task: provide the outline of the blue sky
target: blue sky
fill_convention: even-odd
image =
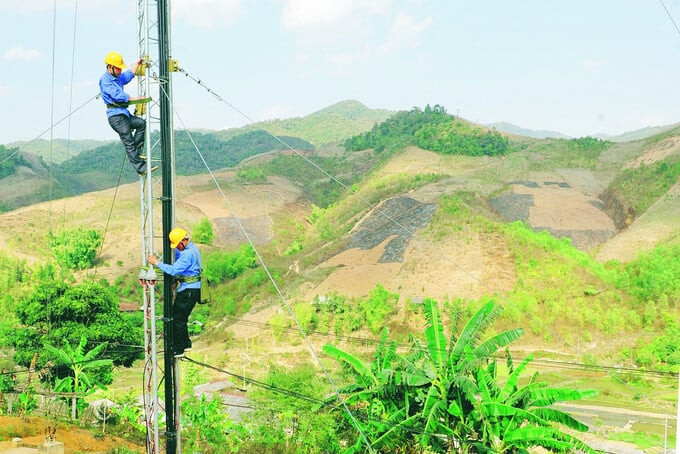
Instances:
[[[631,129],[680,122],[680,37],[659,1],[561,0],[486,1],[426,0],[173,0],[172,54],[186,70],[254,120],[303,116],[342,100],[355,98],[370,107],[400,110],[439,102],[450,112],[481,123],[507,121],[526,128],[555,130],[574,136],[601,133],[618,134]],[[0,143],[32,139],[49,127],[52,115],[56,121],[97,93],[97,82],[104,70],[103,56],[111,50],[118,50],[130,63],[137,55],[136,0],[79,0],[55,0],[44,0],[0,0],[0,94],[1,112]],[[175,110],[189,128],[224,129],[249,122],[179,73],[174,75]],[[79,139],[116,139],[106,121],[103,103],[96,99],[77,112],[70,121],[55,128],[53,137]],[[676,22],[680,23],[680,0],[663,0]],[[135,82],[127,91],[136,95]]]

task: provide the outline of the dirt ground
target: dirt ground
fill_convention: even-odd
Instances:
[[[503,241],[491,235],[461,231],[437,241],[426,239],[419,234],[424,226],[413,226],[413,235],[402,239],[403,250],[385,260],[387,251],[399,235],[392,229],[386,228],[365,244],[351,242],[351,247],[322,263],[319,267],[332,270],[322,282],[306,282],[300,288],[300,298],[307,300],[336,291],[351,297],[367,295],[378,283],[408,299],[477,298],[484,294],[509,290],[515,285],[514,262]],[[534,175],[527,181],[510,183],[505,208],[510,215],[507,219],[523,219],[535,227],[558,232],[581,232],[595,243],[584,242],[586,250],[601,242],[598,259],[631,258],[638,248],[648,246],[675,232],[680,224],[680,186],[633,223],[625,232],[617,233],[612,221],[603,212],[596,195],[601,188],[599,181],[588,170],[571,170],[552,174]],[[45,232],[46,226],[85,226],[107,231],[98,274],[111,280],[124,271],[140,264],[141,244],[139,236],[139,185],[135,183],[68,199],[35,205],[0,215],[0,247],[31,263],[44,260],[34,250],[35,237]],[[234,224],[226,221],[235,212],[247,228],[257,232],[256,244],[265,243],[272,238],[273,216],[296,203],[303,191],[284,179],[272,178],[270,184],[248,185],[226,184],[235,176],[231,170],[215,174],[225,190],[224,197],[217,191],[207,175],[177,178],[177,224],[190,227],[205,217],[215,220],[222,243],[229,243],[236,237]],[[453,180],[427,187],[408,195],[423,204],[434,203],[439,195],[463,186],[465,175],[483,166],[493,166],[493,160],[441,155],[411,147],[383,169],[383,174],[407,174],[430,173],[450,175]],[[70,428],[57,430],[57,440],[66,443],[67,452],[102,452],[126,442],[107,438],[96,439],[90,432]],[[44,429],[38,424],[0,418],[0,427],[16,427],[19,433],[34,433],[24,443],[36,445],[42,442]],[[253,324],[234,327],[234,336],[238,341],[260,338],[265,328]],[[646,163],[675,151],[680,145],[680,140],[660,147],[640,158]],[[280,308],[274,306],[244,317],[258,323],[267,323]],[[212,354],[224,357],[230,353],[198,341],[195,350],[210,349]],[[283,354],[305,349],[304,345],[284,346],[285,350],[267,352],[288,360]],[[154,222],[160,226],[160,204]],[[0,444],[0,452],[11,442],[3,440]],[[242,357],[240,352],[234,356],[239,365]],[[392,219],[399,213],[387,213]],[[361,224],[352,233],[361,232]],[[160,250],[160,240],[155,249]]]
[[[57,429],[55,440],[64,443],[65,453],[105,453],[114,448],[122,446],[137,452],[145,452],[145,447],[133,444],[126,440],[119,437],[103,436],[97,436],[91,431],[59,423]],[[33,417],[27,418],[0,416],[0,433],[7,435],[8,440],[0,441],[0,453],[8,451],[12,446],[11,438],[16,437],[22,438],[22,447],[36,448],[45,441],[45,433],[47,429],[47,420]]]
[[[5,250],[12,250],[11,255],[35,264],[44,260],[40,255],[31,253],[44,246],[46,227],[55,230],[78,227],[93,228],[104,232],[104,243],[99,257],[101,265],[96,268],[97,274],[110,280],[114,279],[124,271],[141,263],[140,212],[140,190],[138,182],[106,190],[85,194],[75,197],[42,203],[22,208],[0,215],[0,246]],[[271,215],[300,198],[301,190],[284,179],[272,178],[269,184],[236,186],[229,188],[228,182],[233,176],[232,170],[214,174],[223,189],[224,197],[215,187],[209,175],[201,175],[177,178],[176,224],[189,229],[205,217],[212,219],[231,216],[233,211],[247,228],[252,225],[262,231],[266,241],[272,238]],[[161,224],[161,206],[154,207],[154,229],[159,231]],[[155,252],[162,251],[162,244],[159,237],[154,243]]]
[[[420,203],[409,197],[403,196],[395,199],[409,199],[409,204],[384,202],[363,219],[352,235],[351,244],[356,246],[343,251],[320,265],[321,268],[333,268],[332,272],[320,283],[307,292],[305,299],[310,300],[317,295],[325,295],[335,291],[353,297],[367,295],[378,283],[391,291],[399,293],[403,299],[420,299],[428,297],[441,300],[449,297],[476,298],[487,292],[489,288],[496,290],[509,290],[514,284],[515,279],[510,254],[502,248],[503,243],[463,232],[456,235],[450,235],[434,244],[417,236],[418,226],[413,226],[409,229],[412,234],[396,233],[391,223],[379,222],[382,218],[398,219],[403,214],[398,211],[406,206],[409,211],[415,210],[414,204]],[[399,235],[405,238],[398,244],[404,250],[386,253],[386,249]],[[370,235],[363,233],[370,229]]]
[[[625,168],[636,168],[643,164],[645,165],[649,165],[657,161],[665,158],[675,153],[680,152],[680,137],[672,137],[660,141],[655,144],[638,157],[628,162],[625,166]]]

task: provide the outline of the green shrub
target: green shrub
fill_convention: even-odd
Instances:
[[[227,436],[236,428],[230,419],[228,414],[223,411],[223,404],[219,396],[215,396],[209,401],[204,394],[201,398],[192,397],[181,403],[183,419],[182,432],[183,447],[189,452],[213,453],[228,452],[236,452],[239,437]]]
[[[29,163],[24,158],[17,148],[6,148],[0,144],[0,179],[15,173],[17,166],[29,166]]]
[[[204,266],[203,275],[208,283],[219,283],[228,279],[233,279],[240,275],[248,269],[256,266],[257,260],[254,249],[249,245],[244,245],[234,252],[218,252],[207,254],[204,261]]]
[[[362,301],[361,306],[364,312],[366,322],[369,328],[374,334],[378,334],[386,325],[389,320],[389,317],[395,313],[399,295],[388,291],[378,284],[371,292],[366,300]]]
[[[214,237],[213,226],[211,221],[207,218],[203,218],[198,224],[193,227],[192,233],[192,237],[193,241],[203,244],[211,244]]]
[[[635,296],[639,302],[667,300],[671,302],[676,301],[680,298],[680,281],[677,277],[680,273],[680,243],[671,245],[660,245],[648,252],[640,253],[637,259],[627,265],[617,280],[617,286]]]
[[[315,330],[317,325],[318,319],[315,308],[309,303],[302,302],[296,304],[293,310],[300,326],[306,331]]]
[[[247,167],[238,169],[237,174],[237,178],[244,182],[249,182],[251,183],[256,182],[266,182],[266,175],[264,171],[261,167]]]
[[[70,269],[83,269],[88,268],[94,265],[98,248],[101,246],[103,240],[100,232],[91,229],[85,230],[79,227],[71,230],[65,230],[57,234],[48,231],[48,243],[53,252],[58,263],[65,268]]]
[[[281,339],[283,334],[290,325],[288,316],[281,313],[277,313],[270,319],[269,323],[272,327],[274,337],[278,341]]]

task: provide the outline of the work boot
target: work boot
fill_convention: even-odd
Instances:
[[[147,174],[146,169],[137,172],[139,176],[143,176]],[[157,167],[159,166],[155,165],[151,167],[151,172],[153,172],[159,168]]]

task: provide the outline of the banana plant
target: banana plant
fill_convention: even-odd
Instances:
[[[418,370],[407,370],[398,366],[404,359],[396,353],[397,346],[396,342],[387,340],[387,332],[383,330],[383,335],[377,347],[372,364],[367,364],[355,356],[332,345],[328,344],[323,347],[324,352],[345,366],[355,381],[339,390],[345,396],[343,400],[357,416],[355,420],[374,449],[392,446],[401,446],[408,440],[406,429],[416,417],[408,414],[410,396],[407,389],[411,386],[417,386],[427,382],[427,378]],[[364,440],[359,437],[350,451],[362,452]],[[337,403],[337,395],[326,400],[327,405]]]
[[[422,433],[420,443],[423,447],[434,446],[441,450],[448,450],[456,446],[463,450],[469,445],[468,441],[476,438],[477,434],[475,426],[469,417],[475,405],[476,386],[471,373],[477,368],[491,360],[496,353],[523,335],[521,329],[508,330],[482,341],[484,332],[499,316],[501,308],[492,301],[487,303],[471,317],[458,337],[452,332],[448,341],[444,333],[444,326],[437,302],[431,299],[426,299],[423,308],[426,320],[424,353],[420,362],[421,367],[431,380],[423,396],[421,413]]]
[[[587,430],[586,426],[565,413],[551,407],[555,402],[589,397],[593,392],[564,389],[552,389],[536,381],[536,373],[527,386],[518,387],[519,376],[525,371],[529,358],[515,368],[508,353],[509,377],[503,385],[498,383],[495,356],[522,335],[522,329],[508,330],[487,339],[483,338],[484,332],[498,317],[502,309],[491,300],[471,317],[457,337],[452,331],[448,340],[436,300],[424,300],[423,309],[427,321],[423,341],[413,338],[411,350],[402,356],[396,352],[396,343],[388,342],[385,334],[379,343],[372,364],[366,364],[351,354],[331,345],[324,346],[324,352],[347,366],[355,381],[341,389],[346,401],[357,414],[364,433],[369,435],[372,447],[387,451],[418,444],[421,450],[436,452],[525,452],[529,447],[540,446],[559,451],[579,449],[584,452],[593,451],[579,440],[559,430],[554,424],[559,423],[578,430]],[[358,440],[354,450],[362,449]]]
[[[509,375],[502,387],[497,380],[497,368],[495,360],[485,368],[479,368],[476,372],[477,395],[478,399],[473,418],[477,423],[476,430],[481,434],[480,441],[472,443],[480,452],[489,449],[494,453],[517,452],[526,452],[529,447],[540,446],[552,451],[578,451],[588,453],[595,453],[590,447],[576,438],[560,430],[555,424],[560,424],[579,431],[587,431],[588,427],[566,413],[551,407],[554,403],[581,399],[596,396],[596,391],[554,388],[550,388],[544,383],[536,382],[538,374],[534,374],[527,385],[519,387],[518,382],[520,376],[532,359],[531,355],[524,359],[516,369],[508,352],[508,363]]]
[[[73,393],[72,402],[72,419],[77,419],[77,403],[78,395],[82,397],[94,389],[97,385],[92,383],[86,371],[112,365],[112,360],[108,359],[95,359],[108,344],[105,342],[86,352],[85,349],[87,342],[86,336],[82,335],[79,343],[74,349],[67,340],[65,341],[64,348],[60,349],[48,344],[44,345],[45,349],[57,358],[58,365],[63,365],[70,368],[72,375],[62,378],[56,383],[55,390],[59,392],[66,392]]]

